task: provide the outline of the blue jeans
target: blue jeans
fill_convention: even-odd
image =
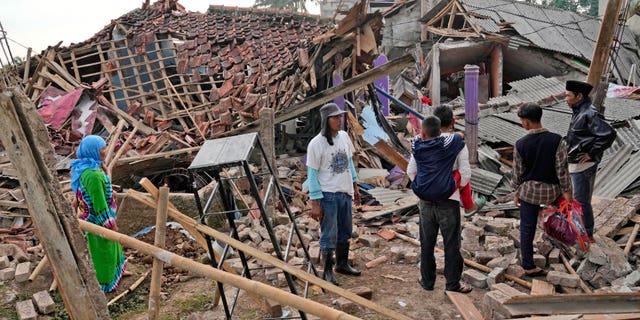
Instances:
[[[450,290],[454,291],[460,289],[460,281],[463,268],[463,258],[460,252],[461,242],[461,228],[460,205],[459,201],[449,200],[436,204],[431,204],[421,200],[419,201],[420,219],[420,229],[421,259],[420,268],[422,284],[427,287],[433,288],[436,280],[436,265],[434,251],[436,244],[439,229],[443,237],[445,256],[445,260],[444,273],[446,281],[446,290]]]
[[[336,243],[347,243],[351,236],[352,232],[352,198],[350,194],[338,192],[338,193],[323,192],[323,198],[319,200],[323,216],[320,227],[321,227],[320,246],[321,250],[336,249]]]
[[[597,163],[591,167],[581,172],[571,173],[572,186],[573,190],[573,196],[582,206],[584,225],[588,235],[592,236],[594,232],[594,219],[593,210],[591,204],[591,200],[597,167]]]
[[[535,235],[537,224],[538,216],[540,209],[540,205],[532,204],[522,200],[520,200],[520,217],[521,221],[520,226],[520,236],[521,258],[521,265],[526,270],[536,269],[533,257],[533,242]]]

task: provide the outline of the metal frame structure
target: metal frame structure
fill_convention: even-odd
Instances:
[[[235,179],[246,178],[249,182],[251,195],[254,199],[260,213],[260,221],[266,228],[278,259],[287,262],[294,234],[303,248],[307,264],[307,272],[312,272],[318,277],[318,273],[313,264],[307,247],[302,240],[302,236],[295,222],[295,218],[289,208],[287,200],[283,192],[273,168],[267,159],[266,154],[257,133],[247,134],[205,141],[202,147],[189,167],[189,174],[193,187],[193,192],[200,217],[201,223],[206,225],[207,216],[225,214],[230,228],[230,236],[239,241],[238,233],[235,222],[235,213],[249,213],[253,208],[238,209],[236,204],[231,185]],[[274,191],[290,219],[291,225],[284,255],[275,235],[272,224],[268,218],[266,208]],[[203,207],[195,182],[195,175],[201,173],[208,175],[218,183]],[[221,270],[230,246],[226,244],[220,257],[220,261],[216,261],[211,237],[206,236],[208,249],[211,260],[211,265]],[[224,292],[223,284],[218,281],[218,290],[224,306],[226,318],[230,320],[238,298],[239,288],[230,307]],[[242,276],[251,279],[252,276],[244,252],[238,251],[243,267]],[[208,212],[219,193],[224,211],[214,212]],[[263,169],[258,173],[253,173],[250,166],[250,159],[262,161]],[[298,294],[293,277],[285,271],[285,277],[290,290],[294,294]],[[236,168],[245,173],[237,177],[225,176],[220,173],[232,168]],[[257,178],[262,177],[264,196],[260,195]],[[307,298],[309,287],[309,282],[305,282],[303,296]],[[299,311],[300,319],[307,320],[305,312]]]

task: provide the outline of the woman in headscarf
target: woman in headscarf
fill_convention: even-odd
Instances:
[[[102,170],[102,161],[105,155],[105,141],[100,136],[90,135],[82,139],[76,154],[78,158],[71,163],[71,185],[75,195],[81,219],[94,224],[113,230],[118,231],[116,223],[116,203],[109,176]],[[125,259],[121,245],[116,242],[111,241],[90,233],[86,233],[89,249],[95,269],[98,281],[103,292],[112,292],[117,288],[125,269]]]

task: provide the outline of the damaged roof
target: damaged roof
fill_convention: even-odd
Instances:
[[[522,2],[507,0],[456,0],[467,12],[468,22],[474,24],[481,32],[499,34],[505,36],[511,36],[518,35],[528,40],[531,45],[547,50],[573,56],[587,61],[591,61],[594,51],[596,39],[600,28],[600,22],[598,18],[569,11]],[[616,62],[616,76],[626,79],[630,73],[632,64],[639,62],[638,45],[631,32],[625,28],[620,40],[621,44]],[[440,2],[431,10],[422,17],[421,21],[426,22],[437,16],[453,0],[445,0]]]

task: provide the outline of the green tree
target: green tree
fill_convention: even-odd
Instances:
[[[593,16],[597,16],[598,12],[599,0],[543,0],[542,3],[544,5],[561,9],[579,13],[586,14]]]
[[[305,0],[256,0],[255,5],[254,3],[254,8],[274,8],[287,9],[296,11],[301,12],[308,12],[308,11],[305,5]]]

